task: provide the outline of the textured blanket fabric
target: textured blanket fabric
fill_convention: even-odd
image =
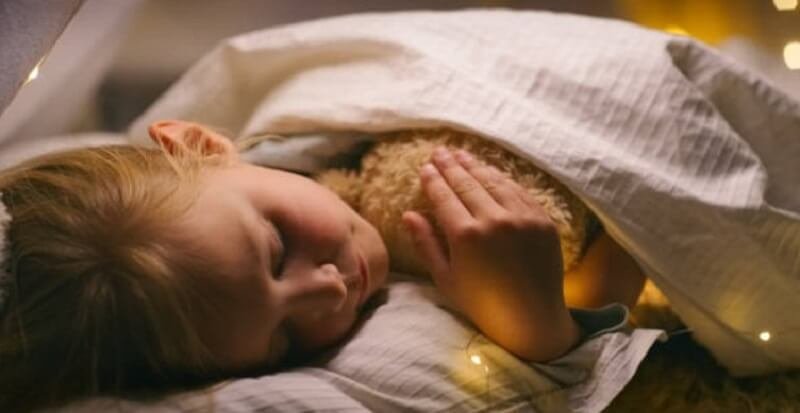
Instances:
[[[239,138],[267,132],[293,135],[324,131],[380,131],[445,125],[478,133],[525,157],[567,185],[599,215],[609,233],[630,252],[669,299],[676,312],[717,359],[737,375],[757,374],[800,366],[800,317],[796,316],[800,294],[800,138],[800,105],[760,78],[691,39],[651,31],[623,22],[549,13],[479,10],[447,13],[423,12],[345,16],[247,34],[225,41],[188,72],[131,129],[134,141],[146,144],[146,124],[159,118],[174,117],[204,122],[224,128]],[[324,153],[341,135],[326,135],[305,148],[288,151],[297,156]],[[772,335],[768,342],[758,338],[765,331]],[[275,142],[268,152],[281,149]]]

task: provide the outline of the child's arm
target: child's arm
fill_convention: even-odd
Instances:
[[[541,208],[519,185],[493,168],[478,162],[464,152],[459,151],[455,158],[438,150],[433,159],[435,167],[429,165],[422,170],[422,186],[434,209],[434,215],[446,235],[447,245],[443,245],[434,234],[433,226],[419,213],[407,212],[403,218],[438,288],[450,301],[452,306],[470,319],[490,338],[519,357],[532,361],[547,361],[558,357],[573,347],[579,340],[580,330],[567,309],[563,292],[563,273],[558,235],[555,227]]]
[[[644,286],[646,279],[638,265],[631,256],[606,233],[602,233],[590,246],[586,254],[575,269],[565,274],[565,294],[568,307],[589,308],[597,308],[616,302],[624,304],[631,308],[635,305]]]

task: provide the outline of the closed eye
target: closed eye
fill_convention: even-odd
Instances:
[[[271,221],[269,226],[270,240],[270,257],[271,271],[274,278],[279,279],[283,273],[286,253],[286,249],[285,244],[278,229]]]

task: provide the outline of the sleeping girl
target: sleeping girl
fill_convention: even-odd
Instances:
[[[203,383],[219,378],[268,372],[308,358],[345,340],[377,291],[386,283],[389,266],[388,252],[377,230],[331,191],[304,176],[245,163],[229,139],[202,125],[179,121],[161,121],[150,126],[150,134],[160,149],[112,146],[49,154],[20,164],[0,175],[4,240],[3,271],[0,275],[0,411],[16,411],[56,404],[81,396],[127,393]],[[518,184],[462,151],[453,153],[441,148],[420,171],[423,191],[433,206],[436,223],[444,230],[445,244],[434,235],[432,223],[415,211],[408,211],[403,219],[433,280],[454,311],[461,313],[494,341],[523,360],[545,362],[563,355],[581,341],[581,328],[568,311],[558,236],[551,221]],[[607,236],[600,236],[590,247],[578,274],[569,275],[586,289],[601,286],[594,303],[621,302],[632,307],[643,283],[641,273],[628,255]]]

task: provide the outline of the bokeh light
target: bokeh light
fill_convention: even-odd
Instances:
[[[800,70],[800,41],[791,41],[785,45],[783,52],[784,61],[787,67],[792,70]]]
[[[773,3],[777,9],[777,10],[782,11],[787,11],[794,10],[798,5],[798,0],[773,0]]]

